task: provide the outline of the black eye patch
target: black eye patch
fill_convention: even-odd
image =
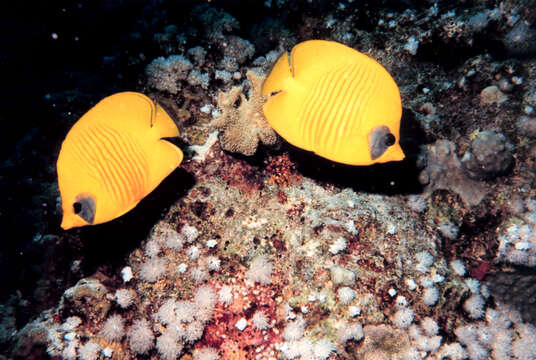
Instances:
[[[79,216],[83,219],[88,223],[93,224],[95,216],[96,208],[96,202],[92,195],[86,194],[80,194],[75,197],[75,201],[73,204],[73,209],[75,214]]]
[[[390,146],[394,145],[394,144],[396,140],[393,134],[389,133],[384,136],[384,144],[389,147]]]
[[[387,126],[377,126],[370,132],[368,137],[369,145],[369,151],[372,161],[378,158],[385,153],[386,150],[391,146],[395,144],[396,140],[395,136],[392,134]]]

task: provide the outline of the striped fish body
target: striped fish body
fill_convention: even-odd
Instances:
[[[148,194],[181,163],[183,155],[180,149],[162,138],[179,136],[179,132],[174,122],[164,110],[143,94],[132,92],[125,92],[112,95],[102,100],[78,120],[69,132],[63,142],[57,162],[58,182],[62,203],[63,217],[61,225],[63,229],[106,222],[116,218],[131,210],[143,198]]]
[[[312,40],[295,45],[289,56],[286,52],[280,57],[264,82],[262,92],[268,99],[263,107],[264,115],[270,124],[285,140],[298,147],[308,150],[333,161],[353,165],[366,165],[403,159],[404,155],[399,145],[399,131],[402,109],[400,95],[397,85],[386,69],[373,59],[345,45],[330,41]]]

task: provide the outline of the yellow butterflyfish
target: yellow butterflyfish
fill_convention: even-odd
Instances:
[[[61,225],[63,229],[103,223],[121,216],[136,206],[138,202],[151,192],[175,169],[179,166],[183,158],[183,153],[178,147],[162,138],[179,136],[178,128],[162,107],[143,94],[134,92],[122,92],[104,98],[80,118],[71,128],[62,144],[57,163],[58,182],[61,198],[63,214]]]
[[[399,144],[399,133],[402,108],[399,90],[394,80],[384,67],[368,56],[342,44],[332,41],[313,40],[300,43],[291,50],[290,57],[286,51],[278,60],[263,84],[262,95],[269,97],[263,106],[264,116],[276,132],[291,144],[333,161],[351,165],[367,165],[402,160],[405,156]]]

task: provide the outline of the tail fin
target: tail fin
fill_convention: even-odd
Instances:
[[[267,96],[274,92],[278,92],[284,90],[283,87],[284,80],[292,76],[290,68],[288,52],[284,52],[276,62],[273,67],[270,73],[264,82],[262,88],[262,95]]]

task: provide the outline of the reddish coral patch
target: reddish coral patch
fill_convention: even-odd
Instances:
[[[285,154],[270,158],[269,163],[266,168],[266,171],[269,176],[268,184],[276,184],[282,186],[287,186],[293,182],[300,179],[299,175],[293,175],[295,169],[295,165],[290,160],[288,154]]]
[[[471,270],[471,276],[479,280],[484,280],[482,279],[486,276],[490,269],[490,267],[489,263],[485,262],[481,262],[478,267],[475,268]]]
[[[281,341],[279,334],[271,328],[263,331],[256,329],[253,325],[251,318],[257,310],[261,310],[272,320],[276,319],[276,311],[277,305],[275,299],[277,292],[275,285],[269,286],[262,286],[257,284],[253,286],[245,280],[243,271],[239,271],[233,279],[228,283],[223,284],[216,281],[211,281],[213,288],[220,288],[224,285],[232,286],[233,298],[232,304],[226,305],[219,302],[216,306],[213,320],[206,327],[203,338],[196,346],[209,346],[219,349],[223,359],[252,359],[259,355],[273,351],[276,343]],[[239,330],[235,324],[242,319],[246,319],[248,323],[244,330]]]

